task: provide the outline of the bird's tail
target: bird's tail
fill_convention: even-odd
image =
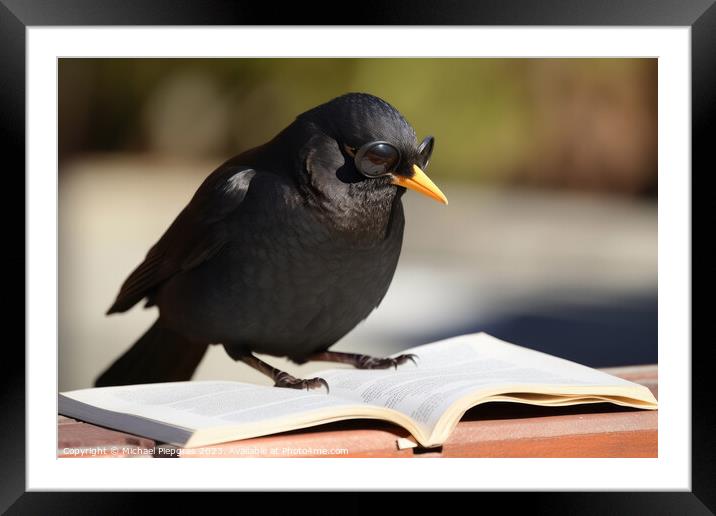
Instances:
[[[128,350],[97,378],[95,383],[96,387],[189,380],[203,357],[209,344],[192,342],[164,327],[157,320],[152,327]]]

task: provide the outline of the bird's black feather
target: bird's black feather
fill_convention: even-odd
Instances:
[[[207,260],[221,248],[226,241],[227,235],[221,223],[224,217],[239,207],[249,189],[250,182],[256,172],[248,167],[239,167],[225,165],[220,167],[207,178],[197,191],[187,207],[183,210],[156,244],[150,250],[145,259],[130,275],[124,283],[114,303],[107,313],[124,312],[146,297],[150,298],[146,306],[152,306],[153,290],[162,283],[178,272],[188,270]]]
[[[141,362],[141,348],[156,351],[158,342],[164,342],[167,360],[179,360],[187,350],[180,342],[221,343],[233,358],[256,352],[285,356],[298,360],[330,347],[363,320],[383,300],[396,268],[402,244],[404,221],[401,200],[404,188],[393,185],[388,177],[369,179],[361,175],[344,149],[375,140],[389,141],[399,149],[407,167],[417,152],[415,132],[397,110],[381,99],[367,94],[349,94],[305,112],[269,142],[229,160],[211,174],[142,262],[124,283],[109,313],[125,311],[143,298],[159,307],[161,335],[177,335],[177,339],[145,337],[113,373],[111,380],[120,383],[123,371]]]

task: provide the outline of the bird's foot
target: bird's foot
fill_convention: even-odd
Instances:
[[[354,365],[359,369],[385,369],[393,367],[397,370],[398,366],[410,361],[417,366],[416,358],[418,356],[414,354],[404,354],[396,357],[392,357],[380,358],[367,355],[358,355],[357,359]]]
[[[322,378],[314,378],[306,380],[297,378],[266,363],[252,354],[241,355],[237,358],[274,380],[276,387],[311,390],[325,387],[327,392],[330,392],[328,383]]]
[[[394,357],[380,358],[367,355],[351,353],[329,351],[319,352],[308,357],[307,360],[325,361],[343,363],[349,364],[359,369],[386,369],[394,366],[396,370],[398,366],[410,361],[417,366],[418,355],[412,354],[405,354]]]
[[[301,379],[295,377],[285,372],[282,371],[274,377],[276,387],[280,387],[298,389],[304,389],[308,390],[317,389],[324,387],[329,394],[330,390],[328,383],[323,378]]]

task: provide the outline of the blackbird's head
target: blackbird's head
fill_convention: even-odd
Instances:
[[[338,181],[346,185],[377,191],[394,191],[396,186],[417,191],[447,205],[446,197],[424,172],[432,154],[434,140],[431,135],[418,142],[414,129],[395,108],[380,98],[364,93],[349,93],[332,100],[300,115],[298,121],[307,124],[315,133],[306,146],[305,160],[308,173],[319,178],[323,186]]]

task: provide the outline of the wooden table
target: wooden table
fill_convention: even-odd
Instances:
[[[658,457],[657,411],[634,410],[605,403],[559,408],[549,408],[510,403],[493,402],[476,407],[467,412],[443,447],[426,449],[417,446],[406,431],[394,425],[373,420],[345,421],[308,429],[191,450],[180,449],[144,438],[58,416],[58,457],[152,457],[161,458],[212,457],[458,457]],[[609,373],[645,385],[658,397],[657,365],[603,369]]]

